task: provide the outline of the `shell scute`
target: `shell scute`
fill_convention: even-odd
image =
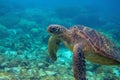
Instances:
[[[100,33],[95,30],[92,29],[83,25],[76,25],[72,28],[74,28],[78,29],[81,34],[82,34],[82,37],[83,35],[85,39],[89,42],[91,46],[95,51],[95,52],[107,57],[112,58],[118,61],[120,61],[120,53],[118,52],[120,52],[117,48],[110,40]]]

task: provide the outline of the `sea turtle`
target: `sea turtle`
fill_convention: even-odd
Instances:
[[[119,64],[120,62],[120,52],[114,44],[108,39],[103,35],[95,30],[92,29],[83,25],[76,25],[68,29],[61,25],[53,24],[49,26],[48,25],[47,32],[51,34],[51,37],[49,38],[48,45],[48,51],[51,58],[55,61],[57,59],[56,55],[60,42],[63,42],[69,50],[70,49],[73,53],[73,61],[74,75],[76,80],[86,80],[86,70],[85,59],[89,60],[89,61],[97,63],[106,65],[110,65]]]

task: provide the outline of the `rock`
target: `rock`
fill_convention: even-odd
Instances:
[[[40,69],[39,72],[40,77],[46,76],[46,73],[42,70],[44,69]]]
[[[1,64],[5,61],[5,57],[2,55],[0,55],[0,64]]]
[[[14,77],[10,74],[6,72],[0,72],[0,80],[15,80]]]
[[[120,78],[120,73],[118,69],[117,68],[113,68],[113,72],[116,76]]]
[[[45,71],[48,76],[52,76],[56,75],[57,72],[51,71]]]
[[[30,33],[33,35],[31,36],[37,37],[35,36],[39,36],[40,30],[37,28],[32,28],[30,31]]]
[[[61,80],[59,79],[58,79],[54,76],[46,76],[41,79],[43,80]]]
[[[57,67],[54,65],[49,65],[48,68],[51,69],[55,69]]]
[[[94,76],[94,75],[91,71],[87,71],[87,75],[90,76]]]
[[[44,64],[42,63],[38,63],[38,67],[44,67]]]

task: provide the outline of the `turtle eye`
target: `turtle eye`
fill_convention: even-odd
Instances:
[[[56,28],[52,27],[50,30],[51,34],[52,33],[56,31]]]
[[[52,30],[53,31],[55,31],[57,29],[53,27]]]

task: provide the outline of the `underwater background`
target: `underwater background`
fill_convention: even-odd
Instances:
[[[59,24],[64,26],[68,28],[74,25],[78,24],[82,24],[86,26],[88,26],[100,32],[106,36],[112,41],[116,44],[116,45],[120,50],[120,0],[0,0],[0,80],[74,80],[73,70],[72,67],[72,52],[71,52],[62,44],[60,45],[60,49],[58,50],[57,55],[58,59],[55,62],[51,60],[48,54],[47,48],[48,44],[48,40],[50,36],[47,32],[46,29],[50,24]],[[113,66],[108,66],[97,64],[87,61],[86,60],[87,75],[87,79],[90,80],[120,80],[120,67],[119,65]]]

